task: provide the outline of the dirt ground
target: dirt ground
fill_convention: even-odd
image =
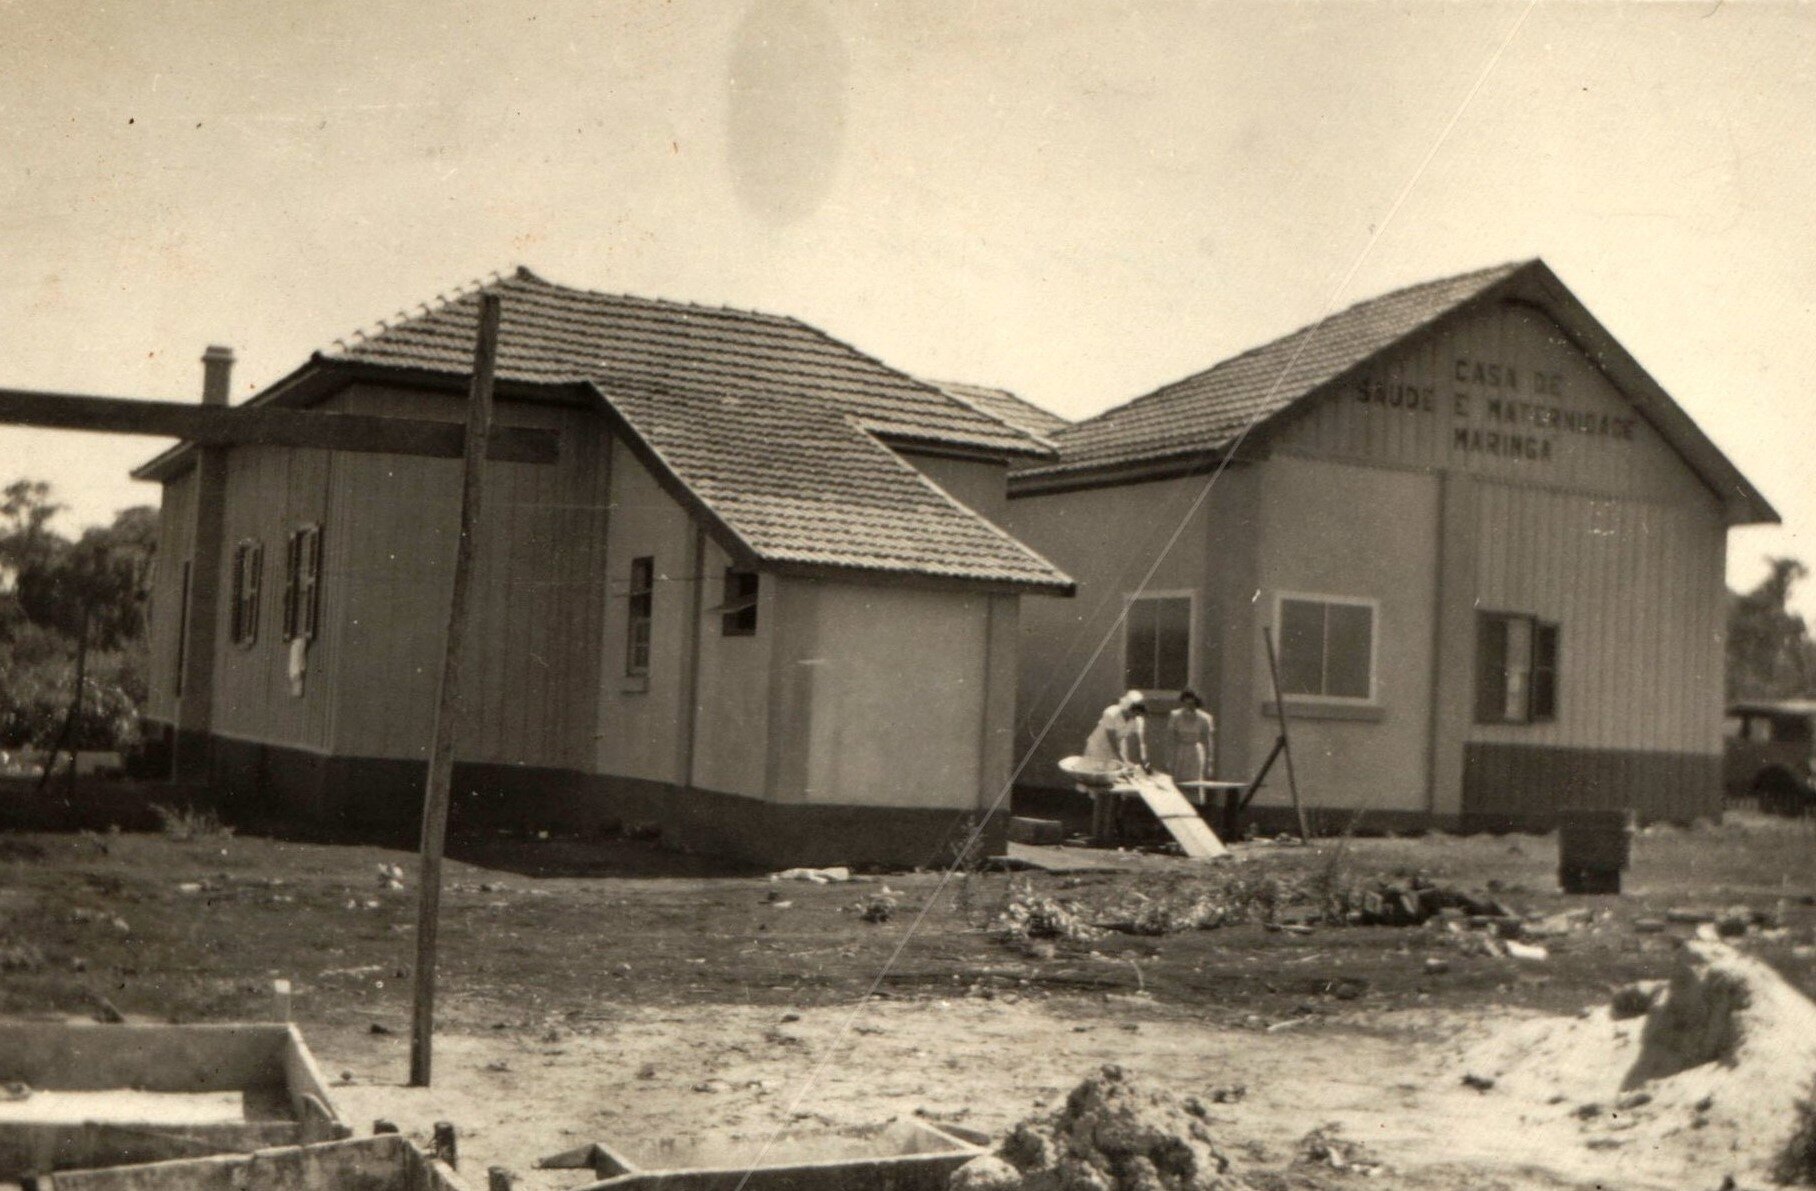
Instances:
[[[101,834],[0,836],[0,1013],[86,1013],[103,996],[129,1015],[169,1021],[266,1016],[273,977],[294,982],[293,1011],[332,1082],[341,1113],[361,1131],[383,1116],[423,1139],[436,1119],[458,1124],[468,1180],[504,1164],[530,1188],[579,1186],[587,1173],[533,1170],[536,1157],[592,1141],[710,1133],[762,1148],[780,1130],[814,1132],[917,1114],[998,1134],[1108,1061],[1208,1104],[1219,1143],[1266,1187],[1374,1186],[1717,1188],[1729,1173],[1747,1183],[1790,1127],[1675,1104],[1619,1106],[1622,1056],[1636,1026],[1606,1012],[1614,986],[1670,975],[1683,940],[1744,908],[1752,922],[1734,941],[1809,995],[1816,987],[1816,837],[1808,824],[1734,815],[1724,826],[1642,832],[1621,898],[1568,897],[1555,892],[1556,838],[1440,836],[1239,847],[1236,859],[1208,868],[1168,857],[1110,856],[1125,872],[886,874],[842,885],[774,880],[625,840],[495,839],[461,844],[447,870],[435,1086],[405,1089],[415,878],[412,857],[397,851],[244,837]],[[1525,942],[1513,951],[1457,914],[1416,927],[1344,925],[1334,906],[1415,874],[1497,900],[1526,920]],[[1089,937],[1005,941],[1003,912],[1044,900],[1101,929]],[[1345,1170],[1305,1158],[1304,1138],[1320,1127],[1358,1147]]]

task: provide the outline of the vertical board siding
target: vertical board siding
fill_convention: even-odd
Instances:
[[[595,719],[606,505],[597,443],[605,432],[595,417],[585,411],[508,404],[500,406],[500,422],[557,429],[561,438],[561,459],[554,465],[489,463],[478,537],[457,747],[459,760],[584,769],[590,764]],[[340,455],[333,470],[334,506],[326,543],[334,581],[324,594],[324,623],[334,622],[342,638],[331,751],[346,756],[417,759],[426,755],[441,667],[459,498],[459,467],[454,461],[366,455]],[[444,396],[359,386],[340,398],[339,407],[354,412],[455,420],[462,408]]]
[[[148,694],[145,712],[147,719],[174,725],[177,715],[175,687],[177,669],[177,646],[183,610],[182,575],[184,564],[190,560],[194,533],[196,472],[192,469],[162,484],[158,530],[149,619],[149,655],[147,665]]]
[[[1465,801],[1461,819],[1473,828],[1542,828],[1552,826],[1560,812],[1572,810],[1619,810],[1634,812],[1642,822],[1665,821],[1686,822],[1720,813],[1720,756],[1703,753],[1539,747],[1516,744],[1470,743],[1464,751]]]
[[[235,447],[228,454],[219,622],[217,632],[212,730],[219,735],[320,751],[327,748],[331,685],[320,676],[331,667],[334,648],[325,635],[311,644],[303,696],[291,695],[288,679],[288,643],[282,633],[287,539],[291,531],[304,524],[322,524],[327,520],[329,493],[327,452],[262,446]],[[242,542],[257,542],[263,551],[256,638],[249,646],[232,642],[230,632],[233,601],[233,556]],[[323,587],[324,624],[335,569],[332,558],[334,543],[324,530]]]
[[[1511,302],[1484,310],[1374,362],[1360,379],[1310,404],[1283,427],[1266,470],[1357,461],[1380,468],[1444,472],[1465,557],[1448,558],[1438,614],[1448,626],[1436,672],[1448,698],[1474,697],[1475,631],[1456,622],[1481,610],[1532,614],[1561,626],[1557,721],[1528,725],[1475,724],[1473,714],[1436,715],[1432,787],[1433,807],[1475,819],[1549,813],[1560,805],[1630,805],[1649,815],[1679,818],[1709,811],[1709,759],[1720,755],[1724,531],[1718,502],[1678,455],[1544,313]],[[1372,510],[1359,510],[1350,520],[1354,532],[1383,543],[1401,532]],[[1519,452],[1482,450],[1489,432],[1517,437]],[[1585,434],[1562,424],[1571,417],[1599,431]],[[1320,487],[1323,481],[1300,476],[1294,485]]]
[[[1359,379],[1311,403],[1282,427],[1275,441],[1277,450],[1374,464],[1460,471],[1485,479],[1662,501],[1714,500],[1681,458],[1547,316],[1526,305],[1503,303],[1374,362]],[[1523,403],[1598,419],[1604,416],[1630,422],[1631,438],[1582,433],[1490,418],[1490,403]],[[1548,442],[1549,458],[1532,459],[1460,447],[1457,432],[1509,433]],[[1518,378],[1496,385],[1475,381],[1475,364],[1513,366]],[[1557,393],[1534,391],[1534,376],[1556,377]],[[1385,399],[1363,400],[1365,392]]]
[[[1472,724],[1469,739],[1512,744],[1718,754],[1723,660],[1721,646],[1723,528],[1712,508],[1621,501],[1484,482],[1477,488],[1477,605],[1481,610],[1529,613],[1560,626],[1558,716],[1552,723],[1518,725]]]

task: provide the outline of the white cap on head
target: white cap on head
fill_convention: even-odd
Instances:
[[[1119,701],[1119,705],[1126,707],[1145,702],[1145,698],[1141,691],[1131,689]]]

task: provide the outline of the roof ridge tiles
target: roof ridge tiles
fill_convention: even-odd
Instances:
[[[614,300],[657,306],[677,310],[696,310],[708,313],[719,313],[750,317],[769,322],[795,322],[791,317],[756,309],[723,304],[710,304],[637,294],[624,291],[612,291],[570,285],[549,280],[521,267],[513,279],[532,282],[555,292],[590,298]]]
[[[1341,318],[1367,309],[1378,308],[1414,292],[1469,282],[1494,274],[1510,276],[1532,265],[1542,263],[1542,258],[1532,257],[1483,267],[1452,275],[1408,284],[1370,297],[1358,299],[1339,309],[1326,312],[1317,319],[1225,357],[1211,365],[1152,388],[1055,433],[1055,437],[1086,427],[1137,404],[1169,394],[1193,382],[1278,348],[1300,337],[1311,334]],[[1296,356],[1282,369],[1298,366]]]

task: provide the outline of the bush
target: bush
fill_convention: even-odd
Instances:
[[[51,630],[27,624],[16,627],[11,639],[0,643],[0,748],[49,748],[58,738],[72,698],[75,666],[73,645]],[[139,738],[139,707],[145,696],[142,642],[108,653],[91,651],[87,660],[81,715],[71,729],[70,746],[79,749],[129,749]]]

